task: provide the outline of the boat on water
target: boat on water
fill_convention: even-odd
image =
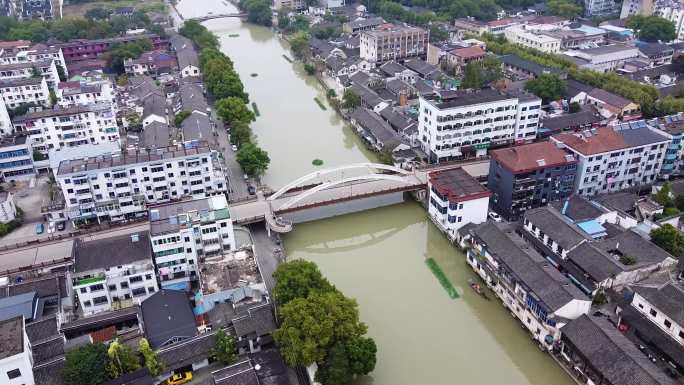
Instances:
[[[470,287],[478,294],[487,300],[489,300],[490,299],[480,284],[469,278],[468,282]]]

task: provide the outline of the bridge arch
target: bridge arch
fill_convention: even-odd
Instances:
[[[295,196],[284,204],[275,210],[284,210],[288,209],[298,202],[311,196],[322,190],[339,185],[357,181],[372,180],[386,180],[393,181],[409,185],[415,183],[400,176],[374,173],[375,174],[356,176],[342,179],[330,182],[325,182]]]
[[[326,175],[345,170],[354,169],[370,169],[391,171],[405,175],[411,175],[411,172],[400,168],[388,165],[375,163],[356,163],[347,165],[328,169],[316,171],[301,177],[283,187],[269,197],[268,200],[272,201],[278,198],[292,189],[305,182],[312,180],[321,176]],[[382,174],[372,173],[371,175],[384,175]],[[384,179],[382,178],[370,178],[373,179]],[[356,180],[363,180],[361,179],[353,179]],[[331,187],[329,185],[325,187]]]

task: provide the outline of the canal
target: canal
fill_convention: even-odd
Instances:
[[[378,364],[371,376],[357,380],[358,385],[397,385],[410,384],[453,385],[569,385],[573,383],[547,354],[540,352],[520,326],[496,300],[487,301],[471,292],[466,281],[473,277],[462,256],[430,222],[421,206],[412,202],[405,204],[299,225],[285,239],[288,257],[314,260],[330,280],[347,295],[358,300],[362,320],[369,325],[369,333],[378,343]],[[272,162],[263,180],[272,187],[277,188],[315,169],[311,162],[320,157],[329,166],[375,159],[355,135],[335,114],[332,109],[322,110],[312,98],[325,99],[324,92],[313,77],[307,76],[301,67],[284,59],[283,55],[291,56],[286,46],[270,29],[243,23],[237,19],[208,20],[205,25],[219,36],[222,49],[234,61],[252,101],[256,102],[261,114],[252,126],[260,145],[269,152]],[[177,8],[185,17],[235,11],[234,7],[223,0],[182,0]],[[461,294],[460,299],[450,299],[423,261],[428,257],[435,258]]]

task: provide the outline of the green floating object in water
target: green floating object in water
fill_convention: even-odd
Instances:
[[[237,34],[229,34],[228,37],[235,38],[235,37],[239,37],[241,35]]]
[[[316,97],[314,99],[315,101],[319,106],[322,110],[327,110],[327,109],[323,103]]]
[[[319,166],[323,165],[324,162],[320,159],[314,159],[312,162],[313,165],[315,166]]]
[[[438,265],[436,261],[432,258],[428,258],[424,261],[428,266],[432,272],[437,278],[440,283],[447,292],[450,298],[454,299],[459,298],[459,296],[455,288]]]
[[[259,75],[257,73],[253,73],[249,75],[252,77],[256,77]]]
[[[251,104],[256,117],[260,116],[260,113],[258,108],[255,102],[252,102]]]
[[[284,59],[291,63],[294,61],[286,55],[284,54],[282,55]]]

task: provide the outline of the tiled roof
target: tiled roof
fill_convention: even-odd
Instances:
[[[591,155],[623,149],[628,147],[624,140],[623,136],[610,128],[604,127],[595,130],[590,133],[560,133],[551,137],[563,143],[569,147],[584,155]]]
[[[86,272],[96,270],[103,270],[110,267],[130,264],[135,262],[146,261],[152,262],[152,250],[148,231],[128,234],[113,237],[77,243],[74,266],[76,273]]]
[[[476,179],[461,168],[456,168],[439,171],[434,171],[429,174],[430,184],[442,194],[448,196],[449,201],[454,202],[463,201],[487,197],[492,193],[479,183]]]
[[[477,46],[470,46],[472,47],[461,48],[455,49],[450,52],[453,55],[466,59],[481,57],[485,56],[485,51],[481,47]]]
[[[544,141],[525,145],[494,150],[490,152],[491,157],[499,164],[510,171],[516,173],[520,173],[542,168],[554,167],[576,163],[576,161],[572,155],[560,148],[555,143],[548,141]]]
[[[529,221],[564,249],[569,250],[590,239],[589,235],[581,231],[572,224],[568,218],[566,218],[556,210],[546,206],[525,211],[524,218]]]
[[[601,101],[609,105],[620,109],[624,108],[633,102],[627,99],[620,96],[599,88],[595,88],[587,94],[588,96]]]
[[[680,325],[684,325],[684,294],[684,288],[674,283],[671,282],[661,287],[653,287],[635,286],[633,287],[634,291],[647,300],[652,305],[664,313],[668,317]]]

